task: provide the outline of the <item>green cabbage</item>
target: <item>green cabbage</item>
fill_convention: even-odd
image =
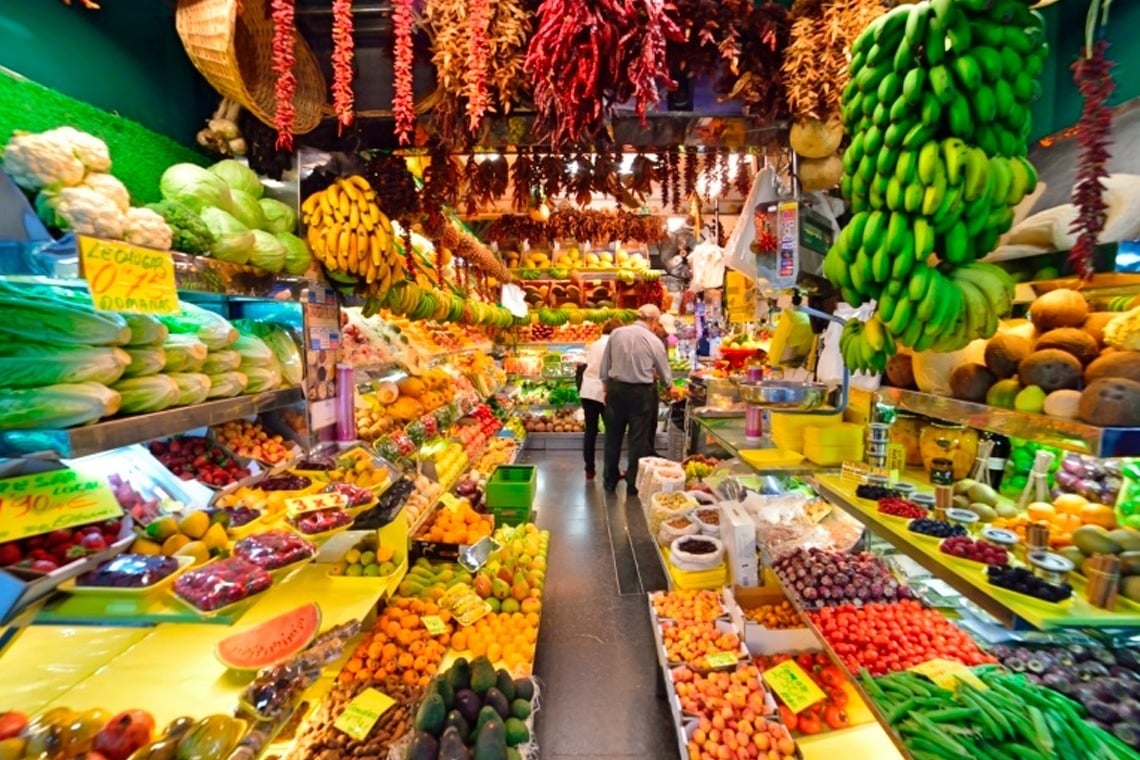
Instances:
[[[162,343],[168,335],[168,328],[153,316],[145,314],[122,314],[131,331],[131,337],[128,345],[133,347],[140,346],[151,346]]]
[[[161,346],[129,347],[125,350],[130,355],[130,364],[123,373],[123,377],[139,377],[153,375],[162,371],[166,365],[166,350]]]
[[[210,350],[218,350],[226,348],[238,338],[238,332],[228,320],[214,312],[187,302],[180,302],[181,312],[177,315],[162,315],[158,318],[168,327],[171,333],[194,336]],[[205,361],[204,353],[200,360]]]
[[[262,339],[256,336],[243,334],[232,344],[231,348],[241,355],[240,367],[244,368],[251,367],[274,367],[276,360],[273,353]]]
[[[174,405],[179,400],[180,392],[178,383],[167,375],[158,374],[153,376],[124,379],[114,384],[110,387],[121,394],[122,398],[120,412],[124,414],[149,413],[160,411]]]
[[[244,319],[234,321],[234,326],[244,335],[254,335],[260,338],[273,353],[277,361],[277,368],[281,371],[283,384],[287,386],[301,385],[303,377],[304,367],[300,352],[291,332],[287,326],[272,322],[260,322]]]
[[[234,350],[226,349],[209,352],[201,371],[207,374],[217,374],[237,370],[240,365],[242,359],[241,354]]]
[[[211,166],[208,170],[225,182],[230,189],[244,192],[258,199],[263,195],[264,189],[257,174],[241,162],[231,159],[226,159]]]
[[[284,266],[284,271],[290,275],[301,276],[311,267],[312,259],[308,247],[304,240],[291,233],[276,233],[275,238],[285,247],[286,255]]]
[[[240,395],[246,387],[248,382],[246,375],[238,371],[218,373],[208,375],[211,385],[207,398],[226,398]]]
[[[284,203],[271,198],[260,198],[259,203],[266,219],[265,230],[275,233],[292,233],[297,225],[297,214],[291,207]]]
[[[179,397],[173,406],[183,406],[200,403],[206,399],[211,388],[211,380],[206,374],[191,372],[186,373],[172,373],[167,375],[176,382],[179,388]]]
[[[247,263],[255,241],[252,232],[228,212],[216,207],[209,207],[201,210],[201,218],[214,238],[214,242],[211,248],[211,256],[221,260],[241,264]]]
[[[199,213],[206,207],[216,207],[226,211],[230,209],[232,201],[229,188],[225,181],[209,171],[193,164],[179,163],[169,167],[160,178],[160,191],[163,199],[178,202]]]
[[[111,347],[67,347],[28,342],[0,342],[0,387],[11,388],[34,388],[62,383],[68,384],[92,381],[106,384],[113,383],[121,377],[131,361],[130,355],[122,349]]]
[[[245,227],[251,230],[258,229],[264,229],[266,225],[265,215],[257,199],[253,196],[240,190],[231,190],[232,202],[231,215]]]
[[[286,254],[285,246],[275,238],[273,234],[259,230],[253,230],[254,244],[249,256],[249,264],[267,271],[277,273],[281,271],[285,264]]]
[[[208,352],[207,346],[194,335],[180,334],[172,334],[167,339],[163,346],[166,356],[165,371],[170,372],[176,372],[199,371],[205,362]]]

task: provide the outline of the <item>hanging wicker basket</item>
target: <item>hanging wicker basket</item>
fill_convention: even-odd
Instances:
[[[176,28],[185,49],[193,64],[219,93],[239,103],[261,121],[270,126],[274,124],[276,75],[272,67],[274,26],[271,18],[269,0],[179,0],[176,15]],[[293,130],[295,134],[304,134],[316,128],[324,115],[332,113],[326,106],[327,87],[315,55],[300,34],[295,32],[295,72],[297,82],[294,101],[296,116]]]

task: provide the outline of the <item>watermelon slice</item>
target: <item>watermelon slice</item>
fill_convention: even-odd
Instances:
[[[234,634],[218,642],[215,649],[216,656],[221,663],[232,669],[242,671],[255,671],[286,660],[305,649],[318,633],[321,623],[321,612],[317,603],[309,603],[279,616],[262,622]]]

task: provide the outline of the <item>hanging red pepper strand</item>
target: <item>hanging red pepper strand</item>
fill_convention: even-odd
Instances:
[[[413,38],[414,17],[413,12],[413,0],[393,0],[392,18],[394,31],[394,68],[395,76],[393,102],[393,111],[395,119],[395,132],[401,145],[411,145],[415,129],[416,118],[414,101],[413,78],[414,55]]]
[[[1068,258],[1074,271],[1084,280],[1091,279],[1093,272],[1093,253],[1107,216],[1107,205],[1103,199],[1104,187],[1101,180],[1109,175],[1106,166],[1109,156],[1108,146],[1113,112],[1106,105],[1115,87],[1111,74],[1113,63],[1106,59],[1105,54],[1109,43],[1102,39],[1093,44],[1093,49],[1072,64],[1075,81],[1084,99],[1077,135],[1081,150],[1078,159],[1078,171],[1072,198],[1078,212],[1069,230],[1079,234]]]
[[[464,76],[466,102],[466,110],[469,131],[475,133],[480,129],[485,112],[490,106],[490,98],[488,84],[488,68],[489,46],[487,34],[491,16],[489,0],[468,0],[468,22],[469,44],[467,54],[467,69]]]
[[[278,133],[276,147],[283,151],[291,151],[293,147],[293,129],[295,121],[295,109],[293,101],[297,82],[294,72],[295,56],[295,29],[294,25],[295,9],[294,0],[272,0],[271,13],[274,26],[273,45],[273,69],[276,76],[274,126]]]
[[[332,89],[334,110],[340,130],[351,126],[354,120],[354,95],[352,87],[354,50],[352,0],[334,0],[332,8],[333,17],[332,36],[334,45],[332,54],[333,72],[333,82]]]
[[[403,239],[406,261],[406,267],[410,280],[414,281],[417,269],[414,252],[410,226],[405,225],[403,232]]]

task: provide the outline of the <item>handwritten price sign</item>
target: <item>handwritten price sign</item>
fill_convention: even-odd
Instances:
[[[170,253],[140,247],[117,241],[109,241],[79,236],[79,247],[82,271],[87,281],[96,310],[135,313],[166,314],[179,312],[173,261]]]
[[[0,542],[8,541],[122,516],[122,509],[105,480],[83,477],[73,470],[61,469],[0,480]]]
[[[827,697],[824,693],[807,673],[793,660],[789,660],[761,673],[762,679],[783,701],[792,712],[797,714]]]

